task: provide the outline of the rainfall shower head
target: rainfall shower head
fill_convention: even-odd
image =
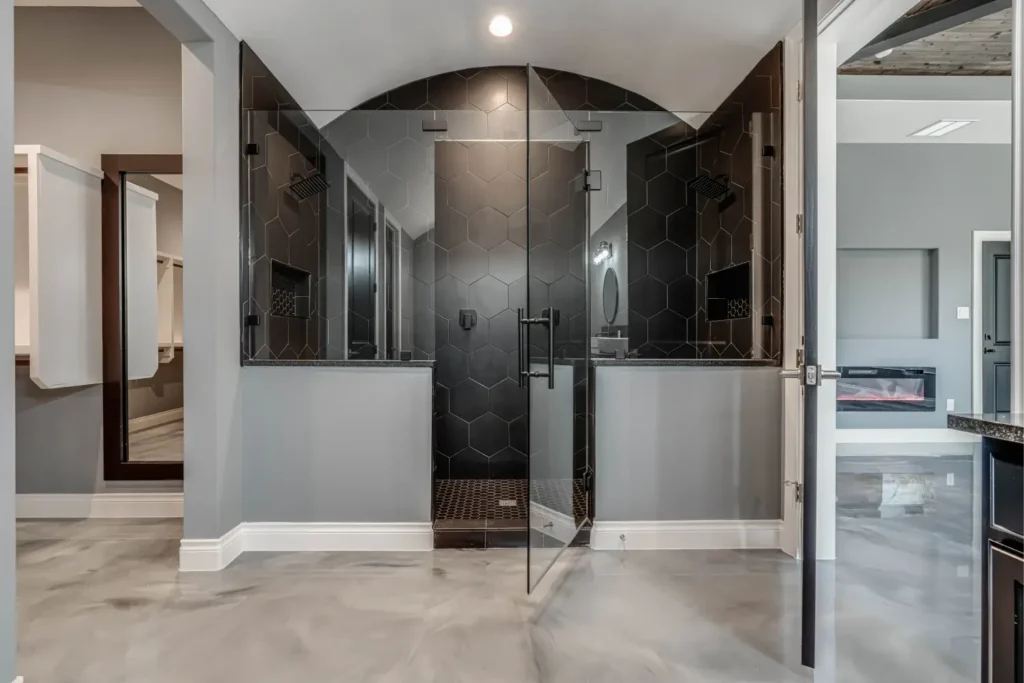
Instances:
[[[724,174],[713,179],[706,175],[701,175],[689,181],[687,185],[689,189],[693,190],[702,196],[712,200],[720,201],[731,192],[728,186],[728,179]]]
[[[315,172],[306,178],[295,176],[292,183],[288,188],[292,195],[300,200],[304,200],[320,193],[328,189],[330,185],[319,172]]]

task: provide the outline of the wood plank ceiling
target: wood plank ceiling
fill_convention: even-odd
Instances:
[[[882,58],[872,56],[844,64],[839,70],[840,74],[884,75],[1010,75],[1011,63],[1012,21],[1010,8],[894,48],[892,53]],[[955,0],[923,0],[904,16],[908,17],[918,15]]]

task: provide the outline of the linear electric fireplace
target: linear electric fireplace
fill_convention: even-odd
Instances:
[[[837,411],[935,411],[935,367],[839,367],[841,377],[837,383]]]

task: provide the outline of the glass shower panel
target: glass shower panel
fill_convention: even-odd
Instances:
[[[588,461],[589,411],[589,341],[587,264],[589,239],[588,192],[588,140],[576,128],[533,68],[528,68],[528,285],[527,308],[519,318],[526,340],[521,363],[526,373],[520,380],[529,384],[529,503],[528,588],[533,591],[587,518],[584,479]]]

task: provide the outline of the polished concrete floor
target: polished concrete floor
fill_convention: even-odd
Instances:
[[[780,553],[769,551],[572,552],[563,556],[539,592],[527,597],[524,550],[440,551],[426,553],[251,554],[217,574],[178,574],[176,568],[180,521],[20,522],[18,544],[20,634],[19,673],[30,683],[132,683],[324,681],[402,683],[471,681],[475,683],[761,682],[820,681],[918,683],[977,682],[977,611],[971,529],[970,463],[938,458],[922,463],[879,458],[839,467],[840,561],[820,564],[819,668],[813,676],[799,665],[800,565]],[[960,483],[946,487],[950,467]]]

